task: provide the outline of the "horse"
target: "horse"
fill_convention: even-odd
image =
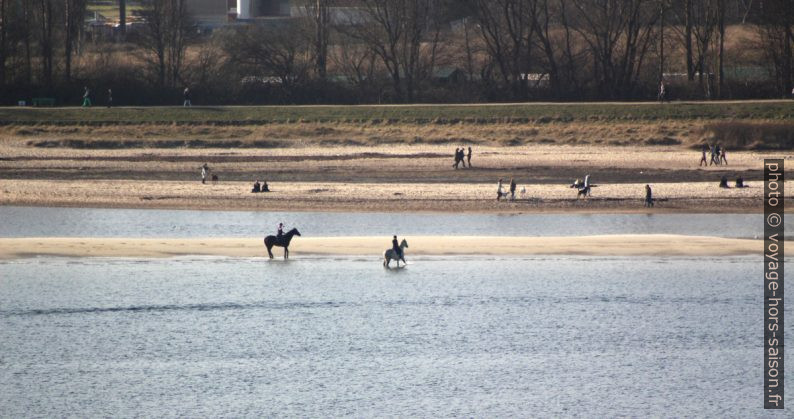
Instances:
[[[397,260],[397,266],[399,269],[399,262],[401,259],[405,265],[406,263],[404,257],[404,249],[409,247],[407,242],[404,238],[400,244],[400,248],[402,252],[403,257],[399,257],[395,253],[394,249],[390,248],[385,251],[383,256],[384,258],[383,263],[383,267],[390,268],[389,264],[391,260]]]
[[[301,236],[301,233],[295,228],[294,228],[280,237],[281,238],[271,235],[264,238],[264,243],[267,249],[270,259],[273,259],[272,247],[276,246],[280,247],[284,247],[284,259],[288,259],[289,255],[288,247],[294,235]]]

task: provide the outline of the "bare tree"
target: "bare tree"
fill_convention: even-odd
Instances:
[[[432,27],[431,14],[433,0],[393,0],[386,2],[375,0],[361,0],[363,13],[367,16],[363,22],[350,21],[342,30],[351,37],[366,44],[379,58],[389,74],[395,96],[399,100],[413,101],[419,77],[421,76],[420,59],[421,46],[428,29]]]
[[[32,83],[33,66],[32,63],[32,34],[35,23],[33,9],[34,5],[29,2],[25,1],[21,2],[22,14],[22,20],[23,24],[20,29],[22,33],[22,39],[24,51],[24,67],[25,81],[28,86]]]
[[[532,65],[532,57],[533,35],[537,27],[533,22],[538,6],[538,2],[531,0],[475,0],[475,9],[482,36],[486,44],[489,55],[497,65],[501,77],[504,84],[512,87],[512,91],[520,93],[520,97],[527,98],[526,78],[521,76],[530,72]]]
[[[284,27],[264,27],[256,25],[252,25],[234,30],[227,39],[226,44],[229,60],[248,76],[261,77],[278,77],[282,85],[289,89],[305,80],[311,67],[310,52],[311,46],[300,34],[300,29],[294,26]]]
[[[537,42],[543,54],[551,88],[557,98],[563,97],[567,90],[580,91],[576,75],[577,65],[572,43],[572,27],[569,23],[565,0],[534,0],[530,8],[532,24],[534,25]],[[562,37],[559,36],[562,30]]]
[[[188,44],[194,32],[194,25],[187,13],[187,0],[143,0],[144,7],[142,14],[147,26],[142,34],[141,44],[151,55],[150,61],[154,67],[157,81],[160,86],[176,87],[180,81],[180,75],[183,68],[184,55]]]
[[[39,0],[38,5],[40,34],[39,35],[39,44],[41,56],[41,78],[44,85],[50,91],[53,85],[55,38],[54,35],[56,22],[54,0]]]
[[[8,19],[10,16],[9,0],[0,0],[0,86],[5,85],[6,79],[6,64],[9,54],[9,40]]]
[[[361,99],[365,99],[369,93],[376,92],[376,96],[380,98],[382,91],[381,87],[376,79],[376,75],[378,64],[378,57],[368,45],[352,40],[344,41],[338,46],[332,49],[329,55],[333,64],[336,68],[344,77],[346,83],[348,83],[356,89]]]
[[[693,82],[695,73],[695,69],[693,57],[693,41],[692,30],[693,20],[692,16],[693,0],[685,0],[684,9],[684,39],[686,54],[686,64],[688,80]]]
[[[314,62],[315,72],[318,79],[325,81],[327,74],[328,49],[331,23],[330,20],[330,8],[334,0],[304,0],[304,5],[305,15],[309,17],[313,31],[314,57]]]
[[[631,97],[641,73],[644,58],[651,44],[653,31],[658,15],[654,2],[650,0],[628,0],[624,1],[602,0],[574,0],[572,2],[577,12],[577,20],[582,23],[574,28],[587,44],[592,55],[594,80],[603,98]]]
[[[717,97],[722,98],[724,94],[725,86],[724,57],[725,53],[724,49],[726,28],[726,14],[727,10],[726,0],[716,0],[717,14],[717,30],[719,39],[718,46],[718,76]]]
[[[749,15],[754,8],[755,2],[754,0],[737,0],[737,1],[741,15],[741,23],[744,24],[746,23]]]
[[[65,25],[64,30],[64,78],[69,81],[72,75],[72,61],[73,51],[80,34],[84,20],[86,9],[86,0],[64,0],[64,12],[65,10],[64,21]]]
[[[794,51],[794,11],[789,0],[765,0],[761,7],[758,29],[765,49],[765,55],[774,67],[777,80],[778,88],[785,94],[791,93],[794,82],[794,66],[792,49]]]

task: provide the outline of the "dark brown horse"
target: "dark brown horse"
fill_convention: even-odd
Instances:
[[[278,237],[271,235],[265,237],[264,242],[268,252],[270,259],[273,259],[273,254],[271,250],[273,246],[282,247],[285,249],[284,254],[284,259],[288,259],[289,255],[288,247],[294,235],[301,236],[300,232],[295,228],[294,228],[280,237]]]

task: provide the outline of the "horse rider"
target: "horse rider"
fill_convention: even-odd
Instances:
[[[277,238],[280,239],[284,234],[283,229],[284,227],[283,223],[279,223],[277,229]]]
[[[396,255],[401,259],[403,258],[402,251],[401,247],[399,245],[398,240],[396,235],[393,236],[392,244],[392,248]]]

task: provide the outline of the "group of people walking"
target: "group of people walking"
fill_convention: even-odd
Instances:
[[[699,167],[704,165],[708,166],[715,165],[728,164],[726,156],[726,150],[718,144],[714,145],[704,144],[702,147],[702,155],[699,163]],[[706,156],[708,151],[710,158],[707,162]]]
[[[90,107],[94,104],[91,99],[91,90],[86,86],[84,86],[84,93],[82,97],[82,107]],[[106,107],[110,109],[113,105],[113,94],[112,89],[109,88],[107,91],[107,96]]]
[[[84,93],[82,97],[82,107],[92,107],[93,103],[91,97],[92,97],[92,93],[88,86],[84,86]],[[190,89],[186,87],[183,92],[183,107],[192,107],[191,94]],[[107,91],[107,97],[106,104],[107,108],[111,108],[113,105],[113,94],[112,89],[108,88]]]
[[[468,149],[468,153],[466,155],[466,150],[462,147],[455,149],[454,162],[452,166],[454,169],[458,169],[458,167],[461,163],[463,166],[463,168],[467,168],[465,159],[467,160],[469,169],[471,167],[472,149],[469,145]]]

